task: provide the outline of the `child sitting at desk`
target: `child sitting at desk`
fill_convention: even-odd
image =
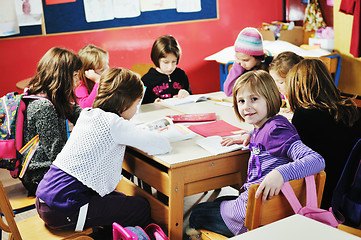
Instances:
[[[142,103],[150,103],[159,101],[163,99],[174,97],[183,98],[192,94],[188,78],[185,72],[181,69],[177,67],[181,54],[181,49],[176,39],[170,35],[166,35],[158,38],[153,44],[151,52],[151,58],[156,68],[152,68],[141,78],[146,88],[145,96]]]
[[[303,57],[296,54],[296,53],[288,51],[286,51],[277,55],[272,62],[269,67],[269,72],[272,77],[275,81],[279,91],[280,91],[282,99],[283,102],[282,107],[289,108],[289,104],[288,104],[286,83],[286,77],[291,68],[298,63],[303,59]]]
[[[27,99],[27,105],[24,118],[23,132],[24,136],[23,142],[27,143],[37,135],[39,136],[39,145],[35,152],[23,177],[20,178],[23,184],[28,191],[29,196],[34,196],[39,183],[53,162],[64,146],[67,140],[67,134],[66,119],[75,124],[82,109],[78,106],[73,104],[76,98],[74,92],[74,82],[78,80],[78,73],[82,65],[80,58],[72,52],[62,48],[54,47],[47,51],[38,63],[36,75],[32,78],[29,84],[28,94],[45,98],[43,99]]]
[[[261,69],[267,71],[269,65],[272,61],[274,57],[268,56],[264,53],[263,44],[263,39],[261,34],[258,30],[254,28],[249,27],[242,30],[239,34],[236,40],[234,45],[235,53],[235,62],[232,67],[224,83],[223,88],[224,91],[227,96],[231,96],[233,87],[235,83],[239,76],[248,71],[253,70]]]
[[[81,49],[78,54],[82,62],[83,66],[79,73],[79,81],[78,85],[75,90],[79,106],[83,108],[87,107],[91,107],[94,100],[97,94],[97,90],[99,83],[100,75],[108,68],[109,60],[109,55],[107,51],[91,44],[89,44]]]
[[[169,152],[171,148],[169,141],[158,133],[141,129],[129,121],[137,111],[137,106],[141,100],[143,93],[143,85],[138,75],[126,69],[118,68],[113,68],[105,71],[100,78],[98,94],[94,101],[92,109],[88,108],[82,111],[69,139],[63,149],[59,154],[40,183],[36,193],[36,207],[40,216],[51,229],[79,229],[101,226],[111,235],[112,223],[116,222],[123,226],[140,226],[144,228],[150,221],[150,209],[149,204],[144,198],[129,196],[114,190],[122,178],[122,165],[126,146],[131,146],[139,149],[149,154],[163,154]]]
[[[253,125],[254,129],[250,141],[249,148],[251,152],[249,163],[248,174],[246,182],[243,186],[244,191],[238,196],[227,196],[216,199],[214,202],[206,202],[198,204],[193,210],[189,220],[190,228],[210,230],[229,237],[243,233],[247,230],[244,226],[248,196],[248,192],[250,185],[257,183],[261,183],[256,193],[256,198],[261,197],[263,202],[268,198],[269,199],[278,194],[284,182],[294,179],[298,179],[315,174],[322,170],[325,166],[324,159],[317,153],[302,143],[294,126],[284,117],[276,114],[279,112],[281,104],[281,96],[273,79],[266,71],[260,70],[248,72],[242,75],[236,82],[233,91],[233,103],[234,109],[239,120]]]
[[[355,144],[361,137],[361,110],[350,98],[342,96],[325,64],[320,59],[304,59],[292,68],[288,74],[286,79],[290,108],[294,113],[292,121],[298,132],[303,142],[323,156],[326,162],[326,166],[325,171],[327,175],[323,196],[321,204],[321,208],[328,209],[331,205],[332,194],[341,175],[349,154]]]

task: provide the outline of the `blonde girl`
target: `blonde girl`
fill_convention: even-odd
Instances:
[[[99,80],[101,75],[109,66],[109,55],[107,51],[101,48],[91,44],[89,44],[82,48],[78,53],[83,65],[79,73],[79,81],[75,90],[75,93],[77,97],[78,104],[83,108],[91,106],[97,94],[97,89],[99,84]]]
[[[324,160],[320,155],[302,143],[295,128],[285,117],[278,115],[281,104],[281,99],[280,94],[274,81],[267,71],[260,70],[248,72],[242,75],[235,83],[233,91],[233,102],[236,115],[240,121],[244,121],[254,126],[251,136],[249,147],[251,153],[249,161],[248,174],[247,179],[242,188],[244,191],[238,196],[228,196],[217,199],[213,202],[205,202],[198,205],[194,208],[189,220],[191,228],[200,229],[205,229],[213,231],[229,237],[246,232],[247,230],[244,226],[247,204],[249,186],[256,183],[261,183],[256,193],[256,198],[261,197],[263,201],[269,199],[278,194],[284,182],[289,180],[302,178],[309,175],[315,174],[324,168]]]

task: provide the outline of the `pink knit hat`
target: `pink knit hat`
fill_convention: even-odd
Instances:
[[[259,31],[255,28],[247,27],[240,32],[235,42],[234,47],[236,52],[239,52],[253,56],[260,56],[264,54],[263,45],[263,40],[262,36]]]

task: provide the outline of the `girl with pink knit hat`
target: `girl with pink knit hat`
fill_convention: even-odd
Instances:
[[[227,96],[231,96],[234,84],[238,77],[247,71],[260,69],[268,71],[268,66],[272,61],[274,57],[268,56],[264,53],[263,44],[263,40],[262,36],[256,28],[248,27],[242,30],[239,34],[236,40],[234,45],[235,53],[235,62],[232,67],[225,81],[223,86],[223,90]]]

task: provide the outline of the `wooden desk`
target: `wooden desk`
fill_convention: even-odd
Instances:
[[[230,238],[230,240],[263,240],[267,239],[288,240],[292,239],[293,240],[320,240],[324,239],[331,240],[360,240],[360,238],[335,228],[300,215],[296,214],[291,216],[275,222],[250,231],[240,235]]]
[[[27,78],[27,79],[22,80],[16,83],[16,87],[20,90],[24,90],[24,88],[28,86],[28,85],[31,80],[31,78]]]
[[[241,186],[245,180],[247,175],[247,167],[249,155],[249,151],[237,151],[215,156],[211,154],[199,146],[195,144],[196,140],[202,138],[198,135],[192,139],[173,143],[172,144],[173,149],[171,153],[163,155],[150,156],[136,149],[127,148],[125,158],[123,164],[123,168],[134,175],[169,197],[169,205],[164,204],[129,181],[123,178],[116,189],[130,195],[139,195],[147,198],[151,205],[152,213],[152,218],[159,224],[167,229],[169,238],[173,240],[181,240],[183,229],[183,211],[184,197],[202,192],[233,185]],[[248,125],[243,125],[237,120],[232,107],[220,105],[212,101],[206,101],[193,104],[189,104],[172,107],[172,109],[153,104],[142,105],[139,113],[135,116],[135,120],[143,122],[154,120],[163,116],[171,114],[202,112],[216,112],[218,119],[222,119],[234,125],[247,129],[252,127]]]

